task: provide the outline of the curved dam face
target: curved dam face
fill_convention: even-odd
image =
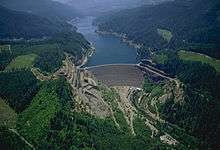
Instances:
[[[109,65],[103,65],[85,68],[87,70],[92,73],[97,80],[103,83],[108,86],[112,87],[113,86],[129,86],[134,87],[141,88],[144,80],[144,71],[143,73],[139,67],[135,64],[113,64]]]

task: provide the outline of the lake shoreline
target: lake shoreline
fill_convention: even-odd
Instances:
[[[121,43],[121,40],[115,36],[104,36],[96,32],[97,28],[97,27],[92,24],[92,23],[94,19],[93,17],[86,17],[84,18],[78,19],[74,21],[72,21],[72,25],[76,27],[77,32],[81,33],[87,40],[90,43],[92,51],[91,49],[85,56],[84,55],[80,63],[79,64],[80,67],[87,66],[93,66],[105,64],[123,63],[134,64],[132,63],[137,63],[137,49],[141,47],[139,47],[131,42],[127,41],[127,43],[130,43],[130,45],[125,43],[125,41]]]
[[[94,46],[90,46],[89,50],[88,48],[89,52],[84,56],[83,57],[81,61],[81,64],[76,67],[81,68],[84,66],[88,63],[90,57],[92,57],[95,52],[95,50],[96,50]]]
[[[126,35],[127,34],[120,34],[116,32],[112,32],[106,31],[96,30],[95,32],[100,35],[111,35],[121,39],[121,41],[127,44],[133,48],[137,49],[138,50],[144,47],[142,46],[144,45],[136,43],[132,40],[129,40]]]

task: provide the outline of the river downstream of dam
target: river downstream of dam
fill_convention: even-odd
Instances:
[[[99,34],[95,32],[96,28],[92,23],[94,19],[94,17],[87,17],[83,18],[77,19],[74,24],[77,28],[78,32],[84,35],[84,36],[88,41],[92,43],[96,50],[94,54],[89,59],[86,65],[87,66],[94,66],[106,64],[133,64],[137,63],[137,51],[136,49],[129,46],[125,43],[124,43],[118,38],[111,35],[99,35]]]

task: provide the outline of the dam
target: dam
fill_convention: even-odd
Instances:
[[[142,87],[142,86],[144,79],[145,73],[135,64],[110,64],[108,65],[103,65],[92,67],[84,68],[87,70],[91,72],[97,80],[103,83],[108,86],[125,86],[138,87],[138,88]]]
[[[105,84],[106,85],[111,87],[116,86],[128,86],[133,87],[142,88],[145,77],[149,78],[155,82],[157,82],[163,80],[175,81],[176,80],[172,78],[160,71],[150,66],[143,65],[141,63],[137,64],[112,64],[100,65],[82,68],[79,69],[84,70],[86,70],[90,72],[97,80],[98,81]]]

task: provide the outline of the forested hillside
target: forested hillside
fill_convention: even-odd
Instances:
[[[72,8],[64,4],[50,0],[20,0],[1,0],[0,3],[0,5],[2,5],[10,9],[14,10],[27,12],[33,14],[38,15],[42,17],[45,17],[54,21],[63,21],[63,20],[67,21],[74,18],[75,17],[79,16],[79,13],[78,13]]]
[[[53,22],[45,18],[30,14],[23,12],[13,11],[1,6],[0,7],[0,34],[0,38],[3,39],[17,39],[22,38],[26,39],[35,38],[41,38],[53,35],[60,32],[66,28],[60,25]]]
[[[185,48],[192,51],[203,53],[209,55],[213,57],[220,58],[219,46],[220,32],[220,23],[219,16],[220,2],[217,0],[196,0],[190,1],[180,0],[176,0],[173,2],[165,2],[161,4],[154,6],[144,6],[139,8],[122,11],[115,14],[97,19],[97,23],[100,31],[116,32],[120,34],[126,34],[127,39],[132,40],[136,43],[143,44],[144,48],[147,49],[160,50],[165,48],[172,49]],[[172,37],[168,42],[166,37],[170,33]],[[164,36],[161,36],[161,30],[162,32]]]
[[[69,104],[72,99],[69,86],[65,80],[57,75],[55,79],[53,76],[62,66],[67,54],[71,56],[74,63],[78,63],[87,55],[90,50],[90,43],[81,35],[68,26],[66,28],[66,22],[62,22],[63,26],[58,23],[53,22],[51,18],[47,19],[39,16],[24,12],[10,10],[4,7],[0,7],[0,36],[1,40],[0,47],[0,113],[1,111],[0,118],[0,147],[6,149],[28,149],[33,148],[32,144],[37,147],[41,145],[50,145],[50,142],[45,139],[50,137],[49,126],[51,121],[57,116],[58,112],[63,111],[70,107]],[[29,123],[30,117],[35,119],[31,121],[35,126],[29,128]],[[14,40],[14,38],[23,38],[19,40]],[[50,36],[47,38],[43,38],[43,36]],[[40,38],[40,40],[34,39],[32,38]],[[24,139],[28,136],[28,141]]]
[[[220,79],[219,72],[217,72],[215,68],[206,63],[201,62],[204,60],[188,60],[186,59],[191,56],[185,56],[183,60],[182,55],[183,51],[176,52],[164,50],[155,53],[153,57],[153,61],[156,67],[177,78],[183,83],[185,84],[184,91],[185,91],[184,95],[185,97],[183,101],[176,102],[172,98],[165,103],[160,109],[161,114],[165,117],[168,121],[178,125],[186,129],[188,133],[190,133],[204,141],[200,143],[200,148],[208,147],[212,147],[213,149],[217,149],[219,145],[215,139],[218,139],[220,135],[220,131],[218,125],[220,123],[220,119],[215,117],[220,113],[219,108],[220,104],[219,100],[220,96],[218,91],[220,90]]]
[[[184,85],[184,97],[181,101],[177,101],[172,97],[163,105],[159,104],[159,110],[164,119],[185,129],[187,134],[188,133],[200,139],[200,143],[199,146],[201,149],[210,147],[213,149],[219,149],[219,144],[216,140],[220,135],[220,131],[218,125],[220,121],[217,117],[220,112],[219,107],[220,105],[219,100],[220,96],[218,93],[220,86],[219,66],[220,50],[220,21],[219,19],[220,1],[216,0],[209,0],[211,1],[201,0],[186,1],[184,0],[176,0],[172,2],[167,2],[154,6],[145,6],[133,9],[126,10],[96,19],[96,23],[100,32],[100,33],[117,35],[125,41],[131,41],[142,46],[139,50],[139,54],[143,57],[152,60],[152,63],[148,62],[143,62],[164,71],[172,77],[178,78]],[[146,89],[150,90],[150,84],[146,85]],[[173,97],[178,95],[176,92]]]
[[[218,150],[220,135],[220,92],[220,50],[220,13],[220,0],[179,0],[121,11],[115,14],[111,12],[109,17],[104,16],[97,19],[95,23],[100,31],[99,33],[111,34],[121,37],[125,41],[138,44],[138,55],[147,56],[147,60],[143,59],[136,65],[132,64],[120,65],[125,66],[125,74],[134,74],[134,78],[138,75],[126,67],[131,66],[143,74],[141,81],[143,85],[139,87],[127,85],[113,86],[109,87],[97,79],[96,73],[88,70],[92,67],[82,67],[94,50],[91,43],[86,40],[82,34],[78,33],[66,22],[73,17],[78,16],[75,11],[63,4],[49,0],[0,0],[0,9],[0,147],[7,150],[28,149],[44,150],[48,149],[81,150],[149,150],[195,150],[199,149]],[[107,80],[113,77],[104,71]],[[111,72],[118,72],[114,68]],[[121,82],[128,82],[130,78]],[[105,2],[100,3],[106,7]],[[116,4],[121,3],[117,0]]]

